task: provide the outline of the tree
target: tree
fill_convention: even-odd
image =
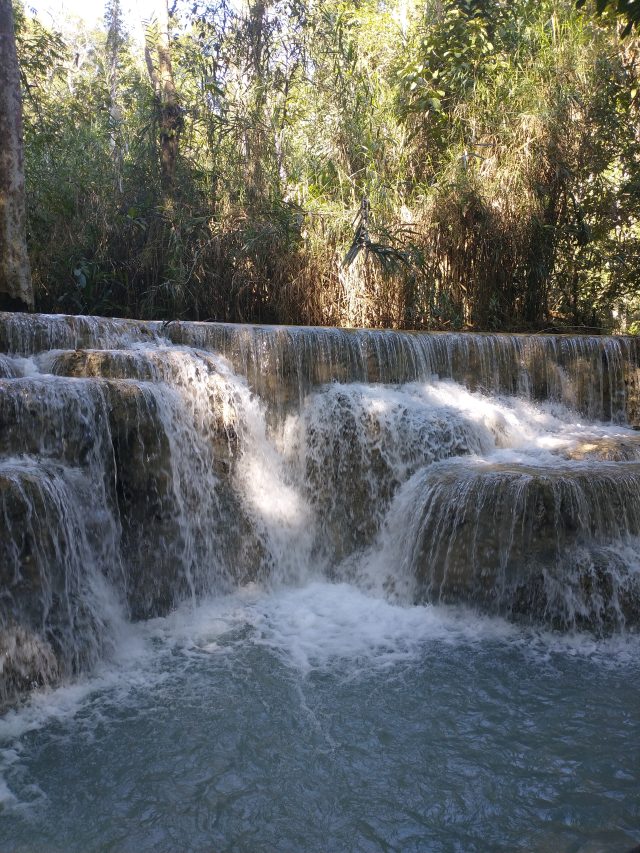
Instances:
[[[596,0],[597,13],[600,15],[609,7],[614,7],[617,14],[625,16],[627,20],[627,24],[622,35],[628,35],[632,28],[640,26],[640,4],[635,0]],[[581,8],[585,6],[587,0],[576,0],[576,7]]]
[[[121,135],[122,111],[118,98],[119,68],[119,60],[124,44],[122,13],[120,0],[107,0],[105,11],[105,23],[107,31],[106,50],[106,67],[109,90],[109,113],[115,190],[119,197],[123,192],[123,152]]]
[[[152,26],[148,28],[145,49],[145,58],[149,75],[155,95],[159,122],[160,153],[162,186],[166,204],[172,206],[175,189],[175,178],[176,166],[179,149],[179,139],[183,124],[182,112],[175,84],[171,57],[169,31],[169,16],[167,0],[158,0],[157,5],[157,19]]]
[[[527,329],[589,325],[611,330],[640,322],[637,272],[640,267],[640,135],[638,131],[637,38],[621,42],[616,29],[576,10],[576,0],[296,0],[197,0],[177,5],[168,39],[165,0],[147,29],[147,64],[118,21],[119,0],[109,0],[105,31],[86,31],[68,23],[62,35],[50,31],[13,1],[24,106],[29,245],[34,289],[41,309],[140,316],[423,328]],[[348,269],[340,264],[353,240],[353,221],[364,196],[367,200],[371,242]],[[381,264],[374,245],[396,251],[400,264]]]
[[[16,49],[12,5],[11,0],[0,0],[0,115],[0,308],[12,310],[22,310],[33,307],[33,292],[29,260],[26,243],[26,221],[25,188],[20,80]]]

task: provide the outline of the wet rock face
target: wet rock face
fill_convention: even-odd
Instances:
[[[101,628],[103,620],[108,619],[110,597],[105,579],[118,567],[112,518],[105,512],[90,480],[78,470],[58,464],[22,457],[0,463],[0,653],[3,663],[0,685],[0,700],[6,702],[27,685],[46,684],[93,665],[104,654],[106,638]]]
[[[0,456],[28,455],[60,460],[79,467],[88,464],[90,457],[102,447],[108,445],[106,401],[100,387],[86,382],[61,382],[52,387],[51,382],[42,377],[19,377],[0,381]]]
[[[132,617],[138,619],[164,614],[185,597],[203,594],[215,587],[216,578],[222,585],[252,580],[259,570],[261,550],[231,484],[238,435],[220,420],[213,424],[202,442],[187,441],[177,447],[167,415],[180,417],[182,413],[168,407],[155,388],[132,383],[109,381],[107,387],[109,425],[115,466],[115,491],[121,530],[122,559],[127,568],[126,594]],[[225,579],[227,566],[233,566],[233,575]]]
[[[50,644],[45,641],[39,633],[26,630],[27,629],[8,620],[0,632],[0,712],[11,706],[17,697],[26,695],[32,690],[59,682],[61,676],[57,658]]]
[[[0,352],[25,356],[54,350],[98,347],[107,349],[116,348],[121,345],[129,346],[132,342],[149,342],[154,340],[162,326],[162,323],[148,323],[139,321],[80,316],[4,313],[0,311]]]
[[[411,563],[418,582],[417,599],[450,603],[465,601],[504,615],[544,622],[561,629],[587,628],[602,633],[640,625],[640,560],[634,559],[632,543],[625,558],[620,555],[619,545],[640,533],[640,509],[635,498],[640,488],[640,468],[636,465],[621,471],[586,467],[536,471],[516,466],[479,466],[475,473],[450,464],[414,483]]]
[[[618,398],[624,394],[624,401],[626,417],[626,422],[635,429],[640,429],[640,367],[636,358],[636,360],[626,364],[624,370],[624,391],[618,391]],[[640,346],[636,340],[634,349],[637,351]]]
[[[594,460],[611,462],[640,461],[640,435],[634,436],[600,437],[596,436],[575,443],[561,453],[565,458],[577,461]]]
[[[0,380],[0,701],[6,703],[34,686],[51,683],[92,667],[107,652],[121,618],[139,619],[165,614],[181,600],[254,579],[265,555],[231,483],[239,442],[233,397],[211,360],[191,359],[190,354],[76,350],[41,356],[39,365],[54,375],[36,374]],[[201,383],[192,395],[190,381]],[[190,373],[184,377],[185,360]]]
[[[0,354],[0,379],[7,378],[12,378],[17,375],[16,368],[13,363],[11,359],[4,355]]]
[[[155,398],[137,384],[113,383],[107,385],[109,427],[112,441],[115,470],[115,496],[121,527],[121,550],[123,562],[127,568],[126,596],[132,617],[138,619],[166,613],[176,601],[186,593],[185,582],[179,571],[180,527],[175,511],[170,450],[166,433],[160,428]]]
[[[545,622],[557,630],[586,630],[601,636],[625,630],[637,630],[640,625],[640,579],[633,555],[622,560],[618,549],[592,542],[577,546],[555,555],[556,559],[546,564],[531,562],[522,578],[514,585],[507,614],[521,620]]]
[[[490,442],[489,436],[471,427],[460,414],[446,408],[436,409],[427,405],[425,400],[408,392],[398,393],[389,388],[360,385],[345,386],[335,384],[308,397],[287,438],[297,458],[300,479],[305,482],[309,499],[315,509],[322,531],[321,536],[331,561],[338,561],[367,546],[374,538],[400,485],[421,468],[439,460],[481,452]]]
[[[284,415],[301,404],[306,394],[321,384],[354,382],[395,384],[427,380],[434,376],[452,379],[470,389],[503,394],[513,394],[536,400],[560,400],[590,418],[625,422],[640,427],[640,343],[637,337],[487,334],[422,333],[351,330],[262,327],[178,322],[169,324],[164,333],[174,342],[223,353],[240,373],[246,376],[254,389]]]
[[[96,350],[76,349],[56,353],[50,360],[51,372],[57,375],[64,376],[82,378],[96,377],[110,379],[135,379],[141,381],[156,381],[160,378],[155,368],[153,361],[134,351],[120,350]]]

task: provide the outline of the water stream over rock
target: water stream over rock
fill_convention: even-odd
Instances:
[[[404,603],[465,603],[509,618],[541,622],[562,630],[587,629],[599,634],[634,630],[640,621],[640,442],[633,428],[640,425],[640,346],[635,338],[409,333],[239,326],[174,322],[166,324],[79,317],[0,314],[0,647],[3,661],[0,698],[5,703],[31,689],[90,669],[107,654],[122,623],[166,614],[182,601],[230,591],[250,582],[298,584],[314,577],[344,580]]]
[[[407,333],[126,321],[97,318],[0,314],[0,829],[0,851],[199,851],[318,851],[552,851],[612,853],[640,843],[640,633],[640,346],[635,338]]]

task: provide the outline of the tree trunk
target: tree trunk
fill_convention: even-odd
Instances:
[[[245,189],[247,200],[253,206],[266,196],[266,177],[263,166],[265,151],[264,127],[268,124],[265,120],[266,90],[266,78],[264,65],[265,51],[265,32],[267,9],[267,0],[249,0],[247,28],[248,46],[248,75],[251,82],[251,98],[249,106],[249,125],[245,132]]]
[[[109,90],[110,140],[112,151],[112,159],[114,174],[114,189],[116,198],[120,200],[124,192],[123,175],[124,156],[122,141],[122,110],[119,100],[119,65],[120,53],[123,46],[122,12],[120,0],[107,0],[105,12],[105,22],[107,29],[106,54],[107,62],[107,79]]]
[[[30,267],[26,244],[26,213],[20,80],[16,49],[11,0],[0,0],[0,310],[24,310],[33,308],[34,301]]]
[[[168,0],[157,0],[157,36],[155,45],[151,45],[148,40],[145,49],[145,58],[150,79],[153,86],[158,108],[161,174],[163,192],[165,199],[171,205],[173,201],[176,166],[179,149],[179,139],[182,128],[182,115],[173,75],[170,50]]]

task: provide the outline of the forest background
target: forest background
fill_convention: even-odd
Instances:
[[[90,30],[76,21],[54,31],[14,2],[23,95],[29,250],[37,310],[160,318],[426,329],[640,331],[640,83],[640,41],[607,9],[601,17],[576,8],[575,0],[238,0],[159,2],[140,42],[127,32],[118,0],[107,0],[104,28]]]

